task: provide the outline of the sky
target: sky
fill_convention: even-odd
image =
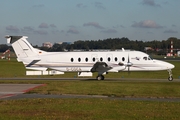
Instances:
[[[53,43],[60,42],[73,42],[79,40],[95,40],[111,38],[119,38],[126,37],[131,40],[140,40],[144,41],[161,40],[166,40],[171,37],[175,37],[180,39],[180,14],[179,16],[180,11],[179,7],[180,3],[180,0],[0,0],[0,22],[0,44],[6,44],[6,40],[4,37],[7,35],[28,36],[28,40],[31,44],[36,45],[42,45],[43,42],[49,42]]]

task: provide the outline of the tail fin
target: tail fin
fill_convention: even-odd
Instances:
[[[4,38],[7,38],[7,43],[10,43],[12,46],[15,52],[17,57],[20,58],[25,58],[34,56],[38,55],[37,50],[34,48],[32,46],[26,39],[29,37],[25,36],[7,36]]]
[[[45,70],[48,68],[44,67],[38,66],[32,66],[34,65],[38,62],[42,60],[41,59],[39,56],[43,54],[46,54],[47,52],[40,50],[37,49],[32,47],[32,46],[26,39],[29,37],[25,36],[8,36],[4,37],[7,38],[7,43],[10,43],[12,46],[14,50],[17,57],[18,62],[23,62],[23,63],[27,69],[40,70]]]

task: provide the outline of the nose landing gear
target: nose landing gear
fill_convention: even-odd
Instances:
[[[167,70],[169,74],[168,80],[171,81],[173,81],[173,78],[171,69]]]

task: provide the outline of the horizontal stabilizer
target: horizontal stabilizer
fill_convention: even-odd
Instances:
[[[7,43],[10,44],[11,44],[22,38],[26,38],[25,39],[29,37],[25,36],[11,36],[8,35],[4,37],[7,38]]]
[[[33,60],[33,61],[26,66],[26,67],[30,67],[39,61],[41,60]]]

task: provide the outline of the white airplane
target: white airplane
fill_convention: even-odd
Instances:
[[[32,47],[32,46],[27,40],[28,36],[6,36],[7,40],[8,41],[6,42],[11,44],[17,56],[18,63],[19,62],[23,62],[24,66],[25,64],[26,69],[45,71],[49,69],[55,70],[63,72],[79,72],[80,75],[83,72],[98,72],[97,80],[104,80],[104,78],[103,74],[109,72],[130,71],[155,71],[166,70],[170,73],[169,74],[168,80],[171,81],[173,80],[171,69],[172,69],[176,66],[167,62],[162,61],[153,59],[150,58],[148,54],[138,51],[130,51],[124,50],[122,47],[122,51],[117,51],[95,52],[92,51],[88,52],[46,52]]]

